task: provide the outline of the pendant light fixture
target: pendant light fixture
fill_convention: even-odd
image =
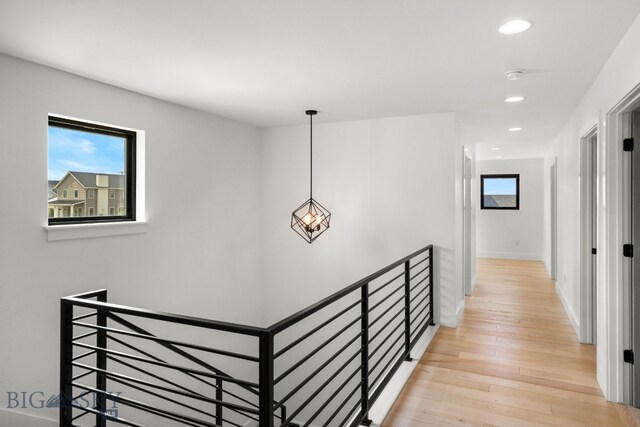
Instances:
[[[330,223],[331,213],[316,201],[313,197],[313,116],[317,114],[317,110],[307,110],[305,113],[309,116],[310,124],[310,198],[306,201],[292,213],[291,222],[291,228],[295,231],[309,243],[311,243],[325,231],[330,227]]]

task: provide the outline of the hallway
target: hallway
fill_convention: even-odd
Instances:
[[[635,426],[625,406],[606,402],[595,380],[595,348],[578,342],[572,326],[555,291],[555,287],[541,262],[488,259],[478,259],[478,283],[473,296],[467,297],[464,315],[457,329],[441,327],[384,422],[383,427],[443,425],[501,426],[538,425],[566,426],[570,425]]]

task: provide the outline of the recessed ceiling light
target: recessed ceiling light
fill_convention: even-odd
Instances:
[[[520,127],[514,127],[507,129],[511,132],[518,132],[522,130],[522,128]]]
[[[524,20],[513,20],[508,22],[501,26],[498,30],[501,34],[508,35],[512,35],[524,32],[531,28],[532,24],[530,21]]]
[[[505,99],[505,102],[510,103],[516,103],[524,101],[525,98],[522,96],[513,96]]]
[[[493,151],[497,151],[501,149],[498,147],[493,147],[489,150]]]
[[[515,81],[520,80],[524,75],[524,71],[520,70],[513,70],[505,72],[505,75],[508,80]]]

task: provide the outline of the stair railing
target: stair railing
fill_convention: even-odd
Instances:
[[[153,311],[108,303],[106,289],[61,298],[60,395],[60,426],[80,426],[91,418],[93,426],[104,427],[108,422],[141,427],[145,421],[152,425],[296,427],[370,425],[369,411],[402,363],[411,360],[411,351],[434,320],[433,301],[433,246],[429,245],[307,308],[267,328],[263,328]],[[197,342],[172,338],[169,334],[195,337]],[[116,386],[126,387],[127,395],[108,390]],[[220,369],[220,364],[237,367],[232,374]],[[129,419],[119,409],[125,409],[139,419]],[[161,328],[164,336],[149,331],[151,327]],[[200,337],[206,332],[214,335],[208,339]]]

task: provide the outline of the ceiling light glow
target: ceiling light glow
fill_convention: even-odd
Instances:
[[[510,103],[516,103],[524,101],[525,98],[522,96],[513,96],[505,99],[505,102]]]
[[[493,151],[497,151],[501,149],[498,147],[493,147],[489,150]]]
[[[526,31],[530,29],[532,25],[531,21],[517,19],[519,20],[513,20],[508,22],[503,25],[498,29],[499,33],[506,35],[512,35],[521,33]]]
[[[514,127],[507,129],[511,132],[518,132],[522,130],[522,128],[520,127]]]

